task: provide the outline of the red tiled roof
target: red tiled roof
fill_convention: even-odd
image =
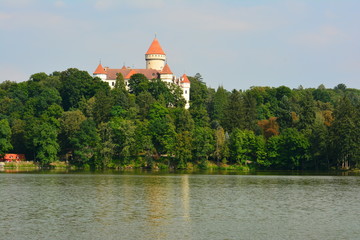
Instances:
[[[173,74],[173,73],[170,68],[168,64],[166,64],[160,73],[163,74]]]
[[[183,74],[181,83],[190,83],[189,79],[187,78],[186,74]]]
[[[151,44],[147,52],[145,53],[148,54],[159,54],[166,55],[160,45],[156,37]]]
[[[3,158],[1,159],[0,160],[5,161],[11,162],[12,161],[25,161],[26,159],[25,160],[25,155],[23,154],[5,154]]]
[[[100,63],[93,74],[106,74],[106,72],[102,66],[101,63]]]
[[[154,79],[159,78],[160,71],[153,69],[128,69],[130,68],[124,69],[110,69],[110,68],[106,70],[107,76],[107,80],[115,80],[117,76],[117,74],[121,73],[124,77],[124,79],[128,79],[127,77],[129,73],[133,70],[136,72],[134,73],[140,73],[145,75],[147,79]],[[130,77],[132,75],[131,73]]]
[[[137,73],[135,70],[131,69],[131,71],[123,78],[126,79],[130,79],[131,76]]]

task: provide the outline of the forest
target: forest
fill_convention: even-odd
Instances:
[[[329,89],[323,85],[313,88],[266,87],[254,86],[247,90],[226,90],[220,85],[216,90],[207,86],[199,73],[191,77],[190,106],[188,110],[184,108],[185,102],[181,95],[182,91],[178,86],[167,84],[158,79],[148,80],[143,74],[134,74],[129,81],[127,90],[122,74],[118,75],[115,87],[111,90],[108,84],[76,68],[70,68],[64,71],[47,74],[42,72],[33,74],[27,81],[19,82],[3,81],[0,85],[0,155],[7,153],[24,153],[28,160],[32,160],[43,166],[49,166],[52,162],[65,161],[70,165],[78,167],[105,168],[139,167],[158,168],[176,168],[181,169],[195,167],[201,168],[235,166],[239,168],[286,170],[311,170],[352,169],[360,167],[360,90],[347,88],[343,83]]]

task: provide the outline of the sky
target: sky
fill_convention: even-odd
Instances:
[[[101,60],[102,65],[112,68],[120,68],[124,65],[136,68],[145,68],[145,53],[156,35],[167,56],[167,62],[175,75],[180,76],[184,73],[190,76],[200,73],[208,86],[215,88],[222,86],[228,90],[237,89],[246,90],[253,86],[265,86],[276,87],[284,85],[293,88],[316,88],[323,83],[329,89],[343,82],[349,88],[360,88],[360,0],[186,0],[10,0],[0,0],[0,82],[7,80],[19,82],[28,80],[32,74],[40,72],[50,73],[74,67],[92,74]]]

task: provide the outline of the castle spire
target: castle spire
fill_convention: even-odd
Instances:
[[[106,74],[106,72],[103,67],[101,63],[101,61],[98,66],[94,72],[93,74],[95,75],[96,74]]]
[[[173,73],[170,68],[168,64],[166,64],[160,73],[163,74],[173,74]]]
[[[146,53],[147,54],[157,54],[166,55],[161,46],[160,45],[160,44],[156,37],[155,37],[148,50]]]

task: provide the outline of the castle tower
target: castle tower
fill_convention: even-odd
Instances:
[[[106,80],[107,76],[107,74],[105,70],[101,64],[100,62],[98,66],[96,69],[93,74],[94,77],[98,77],[102,80]]]
[[[180,85],[183,91],[183,96],[186,101],[185,108],[186,109],[188,109],[190,106],[189,102],[190,100],[190,82],[186,75],[187,74],[183,74],[183,75],[180,80],[181,80]]]
[[[173,83],[173,73],[170,68],[168,64],[166,64],[163,68],[161,72],[160,73],[160,79],[165,82],[169,83]]]
[[[164,68],[166,59],[166,55],[162,49],[156,37],[151,44],[148,50],[145,54],[146,65],[146,69],[154,69],[160,71]]]

